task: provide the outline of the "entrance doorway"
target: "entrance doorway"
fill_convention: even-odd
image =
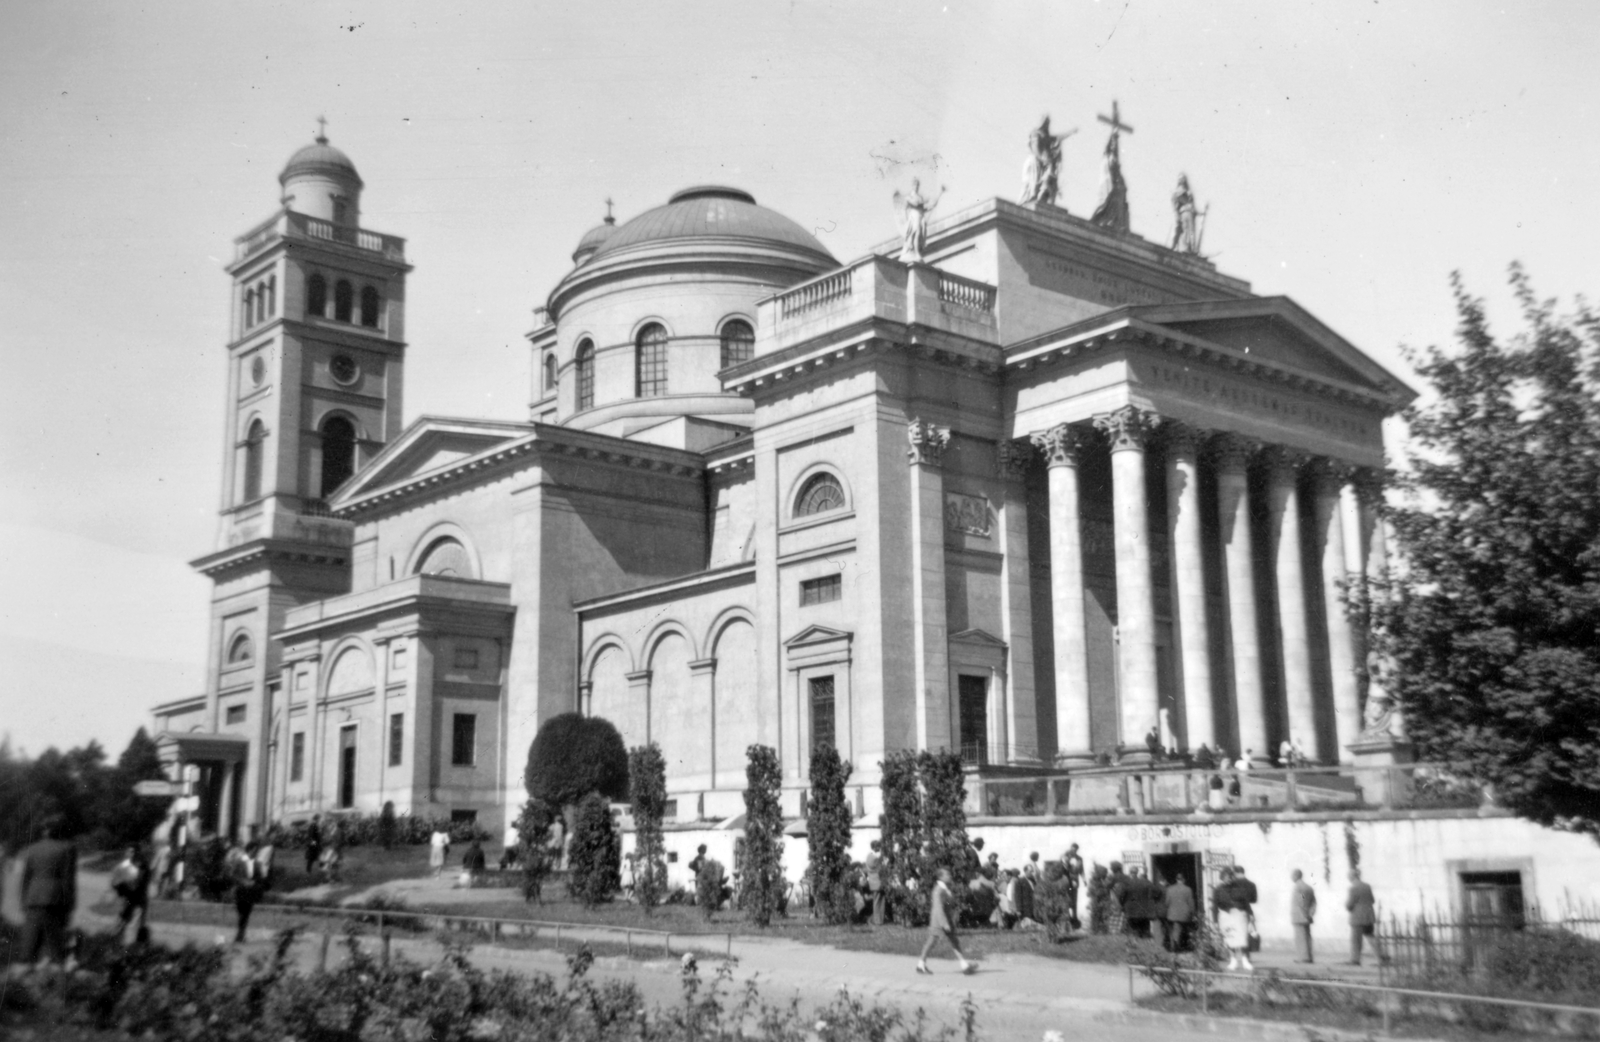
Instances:
[[[354,807],[356,763],[356,745],[357,729],[356,725],[347,725],[340,728],[339,782],[339,808],[348,809]]]
[[[1195,923],[1202,921],[1203,913],[1204,883],[1202,873],[1202,859],[1199,853],[1150,854],[1150,866],[1151,878],[1160,881],[1164,887],[1180,876],[1194,893],[1196,913]]]

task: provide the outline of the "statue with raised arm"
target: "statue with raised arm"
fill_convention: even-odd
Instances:
[[[1036,203],[1054,205],[1057,197],[1062,141],[1076,132],[1076,127],[1060,135],[1051,134],[1050,117],[1046,115],[1039,126],[1029,132],[1029,156],[1025,164],[1022,195],[1020,201],[1025,204]]]
[[[900,210],[903,242],[901,260],[906,263],[922,262],[926,242],[928,214],[935,207],[945,191],[944,185],[930,200],[920,192],[920,180],[913,178],[911,193],[904,195],[897,190],[894,194],[894,201]]]
[[[1193,195],[1186,174],[1180,174],[1177,186],[1172,196],[1175,224],[1170,248],[1200,257],[1206,211],[1197,212]]]

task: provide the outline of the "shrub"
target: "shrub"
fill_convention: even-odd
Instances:
[[[829,923],[847,923],[853,919],[855,911],[849,884],[852,817],[845,795],[845,785],[851,772],[831,744],[825,742],[813,748],[810,763],[811,792],[808,817],[809,860],[815,904],[818,911]]]
[[[782,907],[785,883],[782,865],[783,827],[780,798],[781,775],[776,752],[769,746],[753,744],[747,748],[747,787],[744,793],[746,815],[742,870],[742,901],[753,923],[765,927]]]
[[[665,763],[658,745],[653,742],[646,746],[634,748],[629,754],[628,769],[631,807],[635,828],[635,852],[637,859],[634,874],[634,895],[638,903],[647,913],[657,905],[666,888],[666,866],[663,843],[662,826],[666,800]]]
[[[554,809],[576,804],[590,793],[597,793],[611,800],[622,801],[628,798],[628,753],[616,728],[607,720],[566,712],[553,717],[542,725],[530,747],[525,772],[525,787],[530,797],[542,800]]]
[[[426,845],[435,829],[443,829],[455,844],[466,844],[475,838],[483,842],[493,838],[489,832],[472,821],[457,821],[440,816],[432,817],[396,813],[393,817],[392,843],[398,845]],[[382,814],[372,815],[342,813],[337,816],[324,815],[324,842],[330,842],[336,831],[343,847],[363,846],[382,843],[384,827]],[[308,822],[302,821],[286,825],[275,822],[265,830],[262,840],[280,850],[303,848],[306,843]]]
[[[880,763],[882,795],[884,810],[881,820],[881,848],[884,860],[882,871],[891,915],[896,922],[907,925],[917,925],[925,921],[927,904],[919,899],[913,882],[921,875],[922,802],[918,787],[916,754],[908,750],[892,753]]]
[[[720,861],[706,857],[696,875],[695,888],[695,899],[706,920],[710,920],[713,914],[721,905],[725,896],[726,870]]]
[[[515,823],[519,839],[518,862],[520,869],[520,888],[526,901],[542,901],[542,887],[553,866],[551,854],[548,845],[550,828],[554,815],[550,807],[541,800],[530,799],[523,804]]]
[[[610,898],[620,886],[620,842],[607,800],[598,793],[591,793],[579,803],[570,847],[569,862],[570,876],[568,886],[572,896],[589,908]]]

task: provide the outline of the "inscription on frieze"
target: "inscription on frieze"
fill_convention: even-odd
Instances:
[[[1175,299],[1174,295],[1086,266],[1031,246],[1029,251],[1043,269],[1059,277],[1053,280],[1062,290],[1097,302],[1117,304],[1149,304],[1168,303]]]
[[[1343,415],[1336,411],[1301,399],[1238,383],[1218,376],[1170,365],[1151,363],[1146,368],[1151,382],[1240,411],[1251,412],[1292,420],[1351,441],[1377,444],[1381,442],[1381,430],[1376,423],[1368,423]]]

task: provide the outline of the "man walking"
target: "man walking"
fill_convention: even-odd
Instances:
[[[323,847],[323,839],[320,821],[320,815],[314,815],[307,829],[304,852],[306,875],[310,876],[320,860]]]
[[[76,904],[77,851],[73,845],[62,838],[63,826],[59,817],[45,821],[41,839],[28,847],[19,855],[21,866],[21,892],[24,922],[18,961],[25,966],[35,963],[42,951],[50,962],[63,965],[67,956],[67,929]]]
[[[1363,882],[1359,871],[1353,869],[1349,876],[1351,884],[1347,898],[1346,907],[1349,914],[1350,936],[1350,965],[1361,966],[1363,937],[1371,938],[1374,952],[1381,963],[1383,955],[1376,936],[1375,897],[1369,884]]]
[[[1166,950],[1175,953],[1187,950],[1196,908],[1194,894],[1182,875],[1177,875],[1164,893],[1164,915],[1167,931],[1164,939]]]
[[[264,890],[263,877],[260,865],[256,858],[259,848],[255,841],[251,840],[241,851],[237,847],[229,856],[234,882],[234,898],[237,915],[236,945],[245,943],[249,919]]]
[[[1317,903],[1314,889],[1304,881],[1302,872],[1296,868],[1292,873],[1293,889],[1291,897],[1291,922],[1295,938],[1296,952],[1296,963],[1309,964],[1314,962],[1311,931],[1316,911]]]
[[[1079,891],[1084,874],[1084,863],[1079,853],[1079,845],[1073,842],[1062,856],[1061,861],[1065,882],[1068,918],[1073,929],[1081,929],[1081,921],[1076,910]]]
[[[925,960],[937,940],[942,937],[949,943],[956,955],[963,974],[970,974],[976,972],[976,964],[967,960],[961,949],[949,907],[953,897],[953,876],[946,867],[937,870],[935,885],[931,894],[930,916],[927,937],[919,958],[916,969],[919,974],[932,974]]]

